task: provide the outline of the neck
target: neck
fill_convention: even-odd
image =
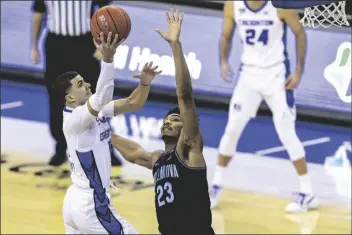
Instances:
[[[265,0],[259,0],[261,1],[257,0],[259,1],[247,1],[247,2],[249,5],[250,6],[254,8],[258,8],[262,6],[264,4]]]
[[[173,149],[177,144],[177,139],[174,137],[172,137],[164,136],[163,139],[165,146],[165,151],[169,151]]]
[[[66,103],[65,105],[70,108],[74,109],[75,108],[79,106],[75,103]]]

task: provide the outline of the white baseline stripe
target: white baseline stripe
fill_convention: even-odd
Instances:
[[[6,104],[1,104],[1,110],[9,109],[23,106],[24,105],[23,101],[14,101],[16,102],[4,103]]]
[[[314,139],[302,142],[302,145],[306,147],[306,146],[310,146],[325,143],[330,141],[330,137],[321,137],[323,138]],[[256,152],[255,154],[262,155],[273,153],[277,152],[284,151],[286,150],[284,146],[277,146],[279,147],[275,147],[262,150]]]

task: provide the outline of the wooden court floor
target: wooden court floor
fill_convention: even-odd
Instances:
[[[62,204],[66,189],[70,184],[68,167],[56,168],[49,167],[41,162],[31,162],[27,156],[12,156],[2,156],[1,165],[1,234],[61,234],[65,233],[61,213]],[[223,195],[218,208],[213,210],[213,226],[217,234],[323,234],[351,234],[351,212],[343,209],[323,207],[316,211],[298,215],[290,215],[284,214],[283,209],[288,200],[275,197],[228,190]],[[117,192],[111,191],[113,197],[112,201],[117,211],[134,225],[141,234],[153,234],[158,233],[153,201],[153,191],[152,182],[146,182],[119,176],[120,168],[114,168],[112,180],[121,189]]]

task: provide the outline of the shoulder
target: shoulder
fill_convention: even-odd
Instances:
[[[282,20],[284,20],[289,17],[296,16],[297,16],[298,13],[296,9],[288,9],[276,8],[278,17]]]
[[[155,163],[164,152],[163,150],[158,150],[151,152],[152,164],[153,167]]]

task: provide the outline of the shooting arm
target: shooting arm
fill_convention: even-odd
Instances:
[[[46,11],[46,7],[44,1],[45,0],[35,0],[32,8],[34,12],[33,16],[32,27],[32,41],[31,43],[32,49],[37,49],[37,44],[40,31],[44,16],[44,14]]]
[[[118,135],[112,134],[111,139],[111,143],[114,148],[128,161],[135,164],[145,167],[149,169],[152,169],[154,162],[154,160],[158,155],[160,151],[150,152],[145,151],[139,144],[135,142],[122,137]]]
[[[224,8],[224,12],[223,31],[221,36],[220,45],[220,57],[221,63],[227,63],[227,62],[231,48],[231,44],[234,30],[235,27],[234,14],[233,6],[234,2],[229,1],[225,1]]]
[[[182,47],[180,42],[176,43],[171,43],[171,46],[174,59],[176,75],[176,90],[178,101],[178,103],[183,122],[183,131],[184,143],[189,146],[192,146],[199,132],[198,119],[195,104],[193,98],[193,94],[190,74],[186,62],[183,52]]]
[[[279,9],[279,14],[281,17],[281,19],[285,21],[289,26],[292,30],[295,35],[296,39],[296,44],[297,66],[297,72],[302,73],[304,70],[305,61],[306,53],[307,40],[305,31],[303,25],[301,24],[299,16],[296,10],[293,10]]]
[[[73,110],[71,115],[67,122],[67,129],[71,132],[79,133],[88,128],[91,123],[94,122],[99,113],[104,107],[107,104],[112,100],[114,87],[114,68],[113,63],[109,63],[102,61],[101,72],[97,84],[96,93],[91,96],[86,103],[86,104],[78,107]]]

